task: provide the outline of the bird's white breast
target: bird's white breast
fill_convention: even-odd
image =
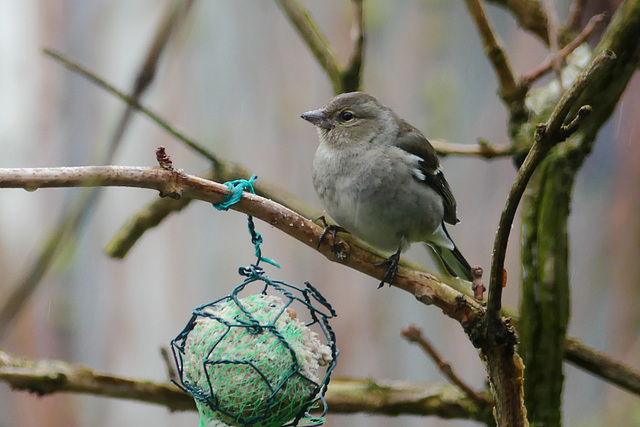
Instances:
[[[342,148],[340,153],[326,144],[321,144],[316,153],[313,163],[313,180],[315,188],[328,214],[348,231],[383,251],[394,252],[402,245],[407,245],[416,241],[427,241],[442,223],[444,212],[442,200],[439,194],[419,180],[421,172],[418,167],[419,158],[393,146],[382,146],[371,148],[364,145],[346,149]]]

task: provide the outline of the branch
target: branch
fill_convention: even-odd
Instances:
[[[489,407],[479,407],[470,399],[453,386],[438,387],[425,384],[395,381],[393,382],[351,379],[332,379],[325,397],[327,401],[330,413],[339,413],[348,414],[362,412],[366,413],[392,416],[407,415],[436,416],[447,419],[469,419],[492,425],[492,415]]]
[[[363,0],[352,0],[354,15],[351,32],[351,36],[354,41],[353,51],[347,66],[342,73],[342,92],[351,92],[359,89],[361,81],[361,72],[363,61],[363,54],[365,38],[364,31],[364,23]]]
[[[479,32],[486,55],[492,65],[499,82],[499,93],[503,100],[510,110],[523,110],[524,94],[527,92],[522,92],[522,88],[518,86],[504,50],[500,45],[488,20],[485,10],[479,0],[466,0],[467,6]]]
[[[35,169],[0,169],[0,188],[22,188],[31,190],[47,187],[66,187],[100,185],[125,186],[153,189],[176,196],[182,192],[182,199],[160,199],[159,202],[180,202],[184,200],[202,200],[208,202],[220,202],[228,192],[225,186],[208,180],[158,168],[133,168],[109,166],[99,167]],[[458,292],[429,275],[419,271],[401,266],[396,285],[400,288],[411,293],[420,301],[426,304],[432,303],[442,309],[445,313],[463,324],[473,323],[473,319],[482,313],[482,307],[470,298]],[[231,208],[245,213],[249,213],[270,223],[309,246],[315,249],[317,240],[323,229],[314,223],[283,207],[272,201],[245,192],[242,202]],[[322,244],[318,250],[330,260],[339,262],[356,269],[377,279],[384,273],[371,266],[371,262],[383,259],[364,244],[347,235],[337,241],[344,249],[350,251],[347,259],[337,261],[328,244]],[[571,357],[572,362],[589,370],[587,361],[581,362],[583,354],[590,354],[590,350],[573,339],[571,347],[567,346],[567,358]],[[609,377],[606,370],[594,370],[594,374],[614,383],[618,381],[615,377]],[[180,185],[189,189],[178,190]]]
[[[464,155],[477,156],[489,159],[496,157],[506,157],[513,154],[513,150],[510,146],[497,147],[489,144],[487,141],[480,139],[477,144],[469,144],[453,143],[440,140],[434,140],[430,139],[429,141],[440,156],[453,155]]]
[[[17,169],[0,169],[0,188],[23,188],[32,191],[39,188],[70,187],[119,186],[153,189],[159,191],[161,196],[176,199],[183,197],[201,200],[212,203],[219,203],[229,191],[224,185],[177,171],[159,168],[103,166]],[[475,319],[484,311],[481,305],[468,296],[457,291],[426,273],[405,267],[400,267],[395,286],[413,294],[421,303],[437,305],[444,313],[464,325]],[[232,207],[232,209],[251,215],[268,223],[294,238],[315,249],[323,228],[293,211],[268,199],[245,192],[241,201]],[[337,240],[338,253],[333,253],[334,244],[324,239],[317,250],[329,259],[346,265],[377,279],[381,279],[385,271],[384,267],[377,267],[373,264],[386,259],[363,243],[348,235]]]
[[[577,29],[579,25],[583,10],[586,0],[573,0],[570,6],[569,11],[569,17],[566,24],[566,29]]]
[[[449,381],[463,391],[463,393],[480,407],[485,407],[489,408],[493,407],[493,401],[482,393],[478,393],[469,386],[458,376],[454,373],[450,364],[444,361],[428,340],[424,337],[421,330],[414,325],[410,326],[402,330],[402,335],[411,342],[418,344],[433,360],[436,364],[438,368]]]
[[[307,11],[297,0],[275,0],[287,16],[289,20],[323,69],[325,70],[332,84],[335,93],[342,93],[342,74],[340,70],[340,66],[334,54],[329,47],[329,43]]]
[[[0,307],[0,336],[2,336],[10,323],[20,311],[29,298],[35,291],[38,285],[53,261],[60,247],[73,236],[78,233],[81,226],[89,215],[99,196],[99,189],[93,189],[82,194],[75,202],[67,206],[63,214],[40,247],[37,257],[29,267],[27,272],[11,290],[4,303]],[[165,17],[158,27],[152,44],[136,78],[133,89],[132,102],[136,102],[153,80],[160,56],[166,47],[170,37],[179,25],[180,19],[185,17],[192,4],[192,0],[170,5],[167,9]],[[110,164],[116,152],[133,113],[133,108],[130,104],[126,109],[121,118],[103,156],[101,163]],[[64,60],[60,55],[44,52],[57,59]]]
[[[640,373],[600,353],[585,346],[579,340],[572,338],[567,338],[565,350],[565,360],[582,369],[592,374],[608,381],[636,395],[640,395]]]
[[[137,99],[118,89],[85,67],[68,59],[61,54],[46,48],[43,52],[47,55],[57,60],[70,70],[79,74],[103,89],[119,98],[124,102],[141,112],[163,129],[193,150],[210,161],[214,167],[217,167],[219,162],[218,158],[204,147],[195,141],[176,129],[157,114],[139,103]]]
[[[158,225],[169,215],[180,211],[191,203],[192,199],[185,197],[179,199],[159,198],[140,210],[117,231],[105,248],[106,254],[111,257],[122,259],[142,236],[146,232]],[[320,216],[320,212],[312,208],[298,198],[269,182],[264,180],[259,180],[253,184],[256,194],[272,200],[293,210],[307,218],[316,218]],[[219,159],[218,167],[213,171],[200,175],[201,178],[218,182],[225,182],[240,179],[249,179],[252,174],[239,164]]]
[[[534,34],[546,44],[549,45],[548,28],[548,22],[547,17],[542,6],[538,0],[487,0],[488,2],[497,4],[511,11],[517,20],[520,27],[524,28]]]
[[[130,400],[166,406],[171,411],[196,410],[194,399],[173,384],[137,380],[102,374],[86,368],[55,360],[27,360],[18,358],[0,350],[0,381],[4,381],[15,390],[24,390],[41,396],[56,393],[79,393]],[[485,422],[490,420],[490,411],[478,406],[452,387],[436,387],[425,384],[402,382],[375,382],[371,380],[343,379],[332,379],[325,397],[331,413],[350,413],[363,412],[387,415],[430,415],[445,418],[469,419]]]
[[[486,358],[492,392],[494,396],[496,420],[499,425],[522,426],[527,424],[523,395],[523,367],[522,360],[515,350],[517,339],[513,330],[505,320],[501,318],[501,300],[504,283],[504,262],[507,243],[515,212],[525,189],[534,171],[551,148],[556,144],[566,139],[576,129],[578,121],[591,109],[583,107],[572,125],[562,126],[563,121],[590,80],[615,56],[610,52],[604,52],[595,58],[590,65],[583,71],[558,103],[545,124],[538,126],[535,137],[535,142],[519,171],[502,213],[494,245],[492,261],[487,310],[479,336],[476,341]]]
[[[578,47],[583,43],[596,31],[602,26],[607,15],[603,13],[592,17],[577,37],[569,43],[558,52],[556,57],[550,57],[527,74],[521,77],[520,84],[523,85],[529,86],[534,82],[546,74],[553,69],[555,61],[563,61]]]
[[[566,139],[569,135],[567,128],[562,126],[563,121],[578,98],[590,81],[608,64],[615,59],[615,55],[609,51],[604,51],[593,59],[589,66],[585,68],[559,101],[545,124],[539,125],[535,137],[536,141],[519,170],[515,181],[501,215],[494,245],[490,279],[487,313],[489,320],[489,325],[498,320],[500,315],[503,283],[503,272],[506,249],[511,227],[517,207],[531,175],[547,153],[554,145]],[[584,117],[586,110],[582,110],[578,117]],[[575,125],[570,129],[575,132]]]
[[[551,55],[552,68],[554,69],[558,85],[562,92],[564,87],[562,80],[561,69],[562,66],[560,57],[558,53],[559,51],[559,28],[558,19],[553,6],[552,0],[543,0],[547,15],[548,24],[549,44]]]
[[[82,393],[100,396],[134,400],[142,402],[158,404],[165,406],[171,411],[182,410],[195,410],[195,404],[193,398],[172,384],[167,384],[129,379],[110,375],[101,374],[86,368],[55,360],[38,360],[34,361],[18,358],[0,350],[0,381],[4,381],[15,390],[24,390],[41,396],[61,392]]]
[[[98,373],[86,368],[55,360],[27,360],[13,356],[0,349],[0,379],[16,390],[23,390],[42,395],[63,392],[79,393],[118,398],[163,405],[172,411],[195,410],[194,399],[171,384],[136,380]],[[424,384],[400,382],[376,382],[372,380],[342,379],[332,379],[326,397],[331,413],[346,413],[365,412],[392,415],[407,414],[434,415],[446,418],[462,418],[486,422],[491,416],[473,401],[450,387],[436,387]],[[585,347],[576,339],[568,339],[566,353],[569,361],[579,367],[605,378],[633,393],[640,394],[640,375],[603,355]]]
[[[160,116],[82,65],[78,64],[51,50],[44,50],[44,53],[59,61],[69,69],[79,74],[98,86],[122,100],[150,119],[181,142],[212,162],[213,170],[203,177],[207,179],[223,182],[239,179],[247,179],[252,175],[244,167],[239,164],[222,159],[209,151],[196,141],[184,133],[176,129]],[[190,199],[184,198],[179,200],[169,199],[160,199],[145,208],[140,212],[120,230],[108,245],[106,250],[108,255],[117,258],[123,258],[145,231],[157,225],[167,216],[184,208],[190,203]],[[308,217],[316,217],[320,214],[310,208],[299,199],[270,183],[262,180],[254,184],[254,188],[257,194],[270,198],[299,212]]]
[[[103,250],[107,256],[118,259],[124,259],[129,252],[141,237],[148,231],[157,226],[171,214],[179,212],[191,203],[192,199],[184,197],[179,199],[161,198],[155,200],[151,203],[136,212],[134,216],[127,221],[112,237]]]

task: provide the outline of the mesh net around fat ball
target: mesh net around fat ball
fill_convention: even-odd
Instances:
[[[322,401],[337,355],[334,335],[327,321],[336,314],[319,292],[309,284],[303,289],[282,282],[270,280],[259,266],[239,269],[246,278],[230,295],[195,309],[189,323],[172,343],[183,389],[194,396],[200,414],[201,426],[227,425],[236,426],[294,426],[301,422],[307,425],[320,425],[323,419],[311,417],[307,412],[315,403]],[[242,296],[250,284],[261,286],[259,293]]]

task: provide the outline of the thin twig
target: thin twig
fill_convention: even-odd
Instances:
[[[492,65],[500,86],[499,93],[509,108],[520,108],[523,102],[523,96],[520,92],[521,88],[517,85],[516,80],[509,64],[508,59],[502,47],[499,43],[489,22],[483,6],[479,0],[466,0],[467,6],[479,32],[486,55]]]
[[[146,206],[140,209],[124,224],[119,229],[105,246],[104,251],[107,256],[118,259],[122,259],[126,257],[129,252],[142,236],[148,231],[159,225],[163,221],[171,214],[179,212],[191,203],[193,199],[183,198],[178,199],[160,198],[155,200]]]
[[[36,290],[38,285],[51,264],[58,249],[69,231],[73,229],[77,229],[83,217],[85,210],[78,209],[79,206],[92,205],[91,201],[86,199],[92,194],[97,193],[87,192],[74,205],[75,209],[70,209],[71,214],[63,215],[59,221],[56,227],[47,237],[40,250],[36,259],[29,268],[25,276],[10,290],[9,294],[0,303],[0,338],[4,336],[11,322],[15,318],[25,305],[29,298]]]
[[[562,130],[562,123],[582,92],[593,77],[616,57],[612,52],[604,51],[595,57],[590,64],[586,67],[561,98],[545,124],[538,126],[534,145],[520,168],[507,200],[500,219],[494,245],[491,269],[487,309],[488,327],[500,318],[501,300],[503,284],[503,272],[506,249],[511,227],[519,202],[533,172],[554,145],[564,140],[567,136]]]
[[[342,76],[339,63],[330,48],[326,37],[322,34],[317,25],[311,17],[307,10],[296,0],[275,0],[287,16],[290,21],[328,76],[332,84],[335,93],[342,93]]]
[[[46,54],[61,62],[72,71],[77,72],[94,83],[132,106],[140,112],[187,146],[193,149],[212,162],[213,167],[208,179],[220,181],[225,181],[243,178],[247,179],[252,175],[244,167],[239,164],[221,159],[206,149],[189,136],[173,127],[163,118],[138,102],[132,103],[130,96],[119,90],[104,79],[84,67],[69,60],[60,54],[49,50],[44,50]],[[166,216],[183,208],[189,203],[188,199],[176,200],[165,200],[161,199],[145,209],[119,232],[109,244],[108,252],[114,257],[122,258],[145,231],[159,224]],[[260,180],[254,186],[257,193],[283,204],[297,211],[307,213],[312,216],[317,213],[293,196],[265,181]]]
[[[361,83],[361,73],[363,61],[363,55],[365,39],[364,28],[364,21],[363,0],[352,0],[353,10],[353,21],[351,31],[351,37],[354,42],[353,51],[346,67],[341,74],[342,78],[342,92],[348,92],[359,90]]]
[[[428,340],[424,336],[419,328],[414,325],[409,326],[401,331],[402,335],[410,341],[419,345],[429,356],[436,364],[438,368],[442,373],[450,382],[458,387],[472,400],[481,407],[493,407],[493,401],[481,393],[478,393],[469,386],[458,376],[454,372],[450,364],[445,362]]]
[[[534,34],[542,40],[545,44],[549,44],[548,33],[548,26],[547,17],[539,0],[487,0],[488,3],[493,3],[498,4],[510,11],[518,21],[520,27]]]
[[[212,162],[213,166],[216,167],[218,163],[217,157],[201,145],[176,129],[158,115],[138,102],[129,95],[118,89],[85,67],[70,60],[61,54],[46,48],[43,52],[49,56],[57,60],[70,70],[81,75],[105,90],[121,99],[124,102],[134,107],[153,121],[164,130],[207,159]]]
[[[32,265],[27,269],[27,273],[13,288],[0,309],[0,337],[4,334],[10,322],[20,311],[30,296],[34,292],[55,258],[59,247],[66,241],[76,234],[91,212],[91,208],[99,198],[99,188],[94,188],[86,192],[82,193],[76,201],[68,205],[57,222],[53,231],[49,233]],[[164,20],[159,26],[156,36],[134,85],[134,93],[132,100],[137,100],[152,81],[160,55],[166,46],[169,38],[177,26],[179,21],[178,17],[185,17],[193,1],[171,5]],[[130,104],[121,118],[114,134],[100,163],[105,164],[111,163],[125,130],[129,124],[132,111]]]
[[[548,20],[549,44],[551,55],[552,67],[555,72],[557,81],[561,92],[564,91],[564,87],[561,72],[562,70],[561,65],[561,59],[559,55],[559,27],[557,15],[554,10],[552,0],[544,0],[544,3]]]
[[[155,35],[151,44],[148,49],[145,57],[141,64],[134,80],[133,86],[130,92],[130,98],[132,102],[127,104],[126,108],[117,125],[108,147],[105,157],[101,164],[111,164],[117,150],[124,134],[129,125],[135,109],[134,103],[138,103],[142,95],[152,83],[155,77],[161,55],[166,49],[170,38],[175,32],[188,13],[193,3],[193,0],[189,0],[184,2],[174,2],[168,7],[162,20],[156,31]]]
[[[567,338],[565,350],[565,360],[582,369],[592,374],[608,381],[636,395],[640,395],[640,374],[639,372],[612,359],[603,354],[584,346],[581,342],[573,338]]]
[[[171,352],[169,347],[165,346],[161,346],[159,352],[160,350],[160,355],[164,363],[166,370],[167,375],[167,379],[171,381],[179,381],[179,376],[174,366],[174,359]]]
[[[513,148],[508,146],[498,147],[491,145],[486,140],[479,140],[477,144],[469,144],[453,143],[441,140],[437,140],[429,139],[430,143],[438,153],[440,156],[453,155],[462,155],[477,156],[489,159],[496,157],[506,157],[513,154]]]
[[[566,24],[566,28],[572,30],[578,28],[583,11],[586,0],[573,0],[570,6],[569,11],[569,17]]]
[[[592,17],[579,35],[557,53],[557,58],[559,61],[563,61],[578,47],[583,43],[596,31],[602,26],[607,15],[603,13]],[[554,57],[549,57],[534,69],[522,77],[520,84],[529,86],[554,68]]]

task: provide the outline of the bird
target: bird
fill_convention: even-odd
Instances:
[[[386,253],[394,253],[385,260],[375,265],[387,267],[379,287],[386,283],[391,285],[397,273],[400,256],[412,243],[421,242],[434,250],[449,274],[469,281],[473,280],[470,265],[455,245],[444,224],[458,224],[456,201],[441,168],[435,149],[420,131],[401,118],[371,95],[363,92],[350,92],[335,96],[324,107],[301,114],[301,118],[316,126],[320,141],[312,163],[312,182],[325,210],[341,228]]]

